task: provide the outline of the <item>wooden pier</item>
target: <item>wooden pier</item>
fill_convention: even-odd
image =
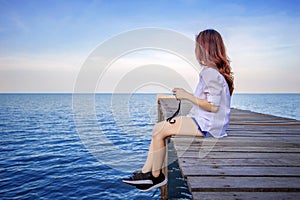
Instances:
[[[178,162],[182,175],[186,180],[193,199],[280,199],[300,199],[300,121],[247,111],[242,110],[232,109],[228,131],[229,136],[221,139],[177,136],[169,139],[170,143],[174,148],[177,154]],[[158,121],[164,120],[176,110],[178,103],[175,99],[168,96],[158,95]],[[186,115],[192,106],[187,102],[183,102],[181,111],[181,115]],[[161,199],[168,199],[168,195],[171,191],[164,187],[161,191]],[[167,167],[164,172],[167,173]],[[172,183],[171,179],[168,184]]]

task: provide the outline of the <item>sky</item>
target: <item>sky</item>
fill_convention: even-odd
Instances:
[[[210,28],[216,29],[223,37],[235,79],[235,93],[300,93],[300,36],[300,0],[255,0],[251,1],[247,0],[226,1],[218,0],[172,0],[168,1],[112,0],[95,1],[85,0],[0,0],[0,93],[27,92],[73,92],[76,81],[82,67],[89,55],[102,43],[114,37],[127,31],[148,27],[153,27],[175,31],[193,40],[199,31]],[[123,76],[135,67],[154,64],[168,66],[181,73],[192,88],[197,84],[197,74],[188,68],[181,59],[169,53],[153,50],[141,50],[121,57],[114,63],[99,83],[106,87],[98,87],[97,92],[113,92],[114,87]],[[149,85],[139,87],[141,92],[164,92],[164,89]],[[172,76],[165,76],[171,82]]]

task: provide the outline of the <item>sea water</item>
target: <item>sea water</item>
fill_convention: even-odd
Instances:
[[[92,105],[83,95],[79,105],[75,105],[72,94],[0,94],[0,147],[1,151],[0,162],[0,199],[159,199],[159,189],[148,192],[141,192],[133,187],[122,183],[122,179],[130,174],[129,171],[141,168],[146,157],[151,137],[151,130],[157,119],[157,103],[155,94],[138,94],[134,95],[116,94],[98,94],[94,96]],[[300,94],[269,94],[265,95],[237,94],[232,97],[232,107],[297,119],[300,119],[299,110]],[[80,121],[76,120],[77,114],[76,106],[84,110],[89,106],[93,106],[91,117]],[[90,127],[98,127],[97,130]],[[186,198],[190,198],[187,193]]]
[[[129,176],[128,172],[121,171],[124,159],[119,164],[119,169],[112,168],[109,162],[119,161],[108,158],[118,152],[103,152],[103,160],[95,157],[83,144],[77,130],[73,109],[71,94],[2,94],[0,98],[0,128],[1,132],[0,143],[1,152],[0,163],[0,199],[7,199],[133,199],[159,199],[159,190],[148,192],[141,192],[133,187],[122,183],[122,178]],[[134,161],[136,165],[132,166],[132,170],[139,169],[144,161],[151,138],[151,128],[154,122],[156,95],[139,95],[129,98],[130,104],[128,108],[127,104],[119,100],[127,99],[128,95],[122,96],[115,95],[116,105],[112,105],[111,95],[95,95],[95,110],[99,125],[112,143],[121,149],[130,149],[137,154]],[[130,118],[126,125],[122,122],[126,110],[130,110]],[[101,146],[97,146],[98,150],[101,151]],[[81,106],[86,106],[84,101]]]

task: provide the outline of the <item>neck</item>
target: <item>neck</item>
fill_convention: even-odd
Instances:
[[[207,63],[205,66],[212,68],[216,70],[218,70],[218,69],[215,63],[211,62]]]

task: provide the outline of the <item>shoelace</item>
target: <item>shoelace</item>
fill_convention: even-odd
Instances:
[[[173,118],[179,114],[181,105],[181,100],[179,100],[179,102],[177,110],[172,116],[166,119],[166,121],[170,123],[171,124],[173,124],[177,121],[174,119]]]

